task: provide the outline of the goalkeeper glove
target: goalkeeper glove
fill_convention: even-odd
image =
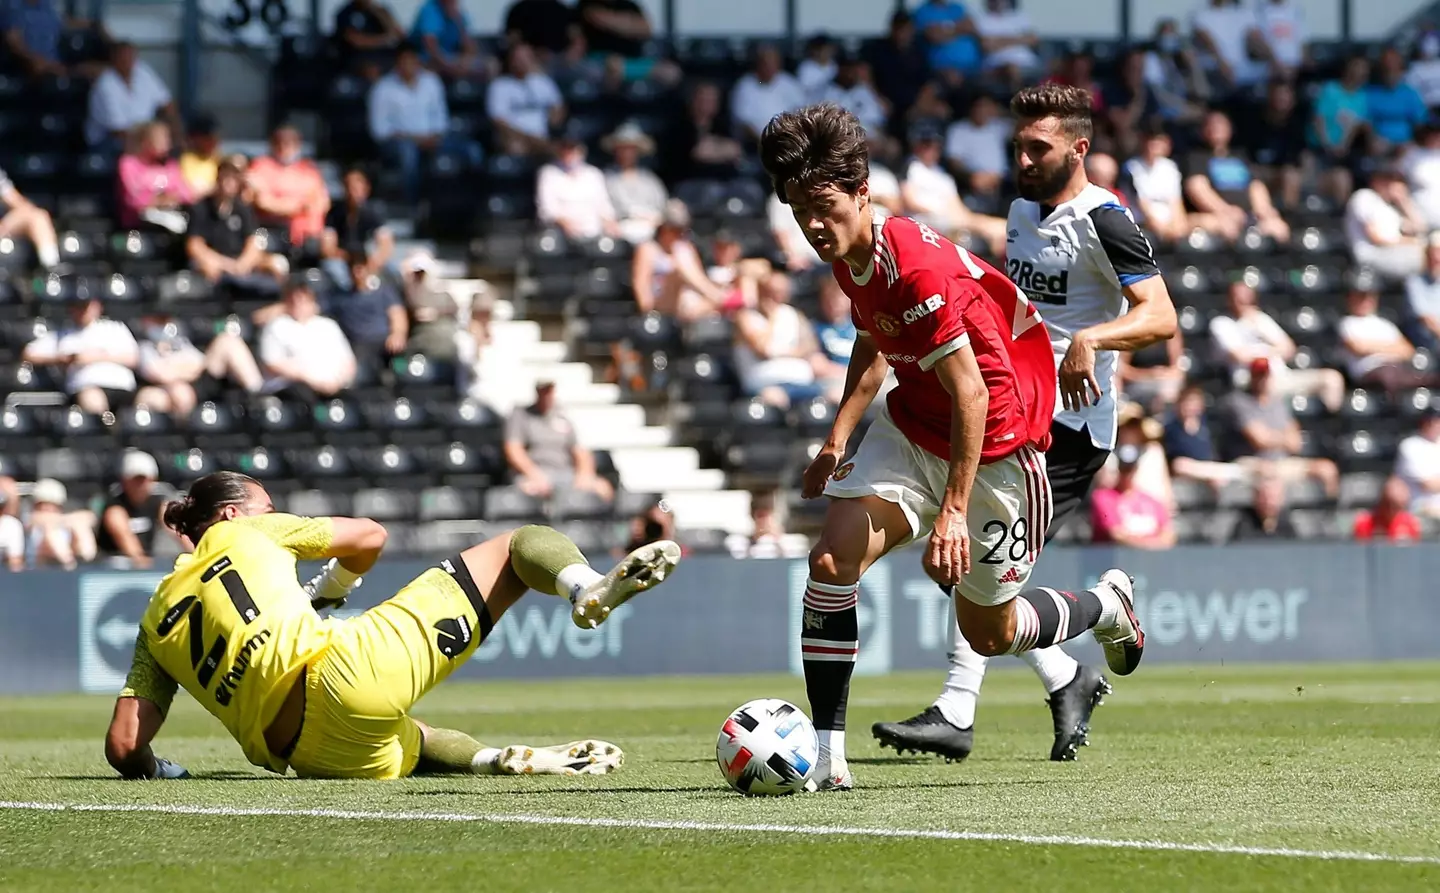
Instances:
[[[154,760],[155,766],[154,774],[150,778],[157,779],[189,779],[189,773],[180,765],[156,756]]]
[[[364,579],[347,570],[338,563],[338,559],[332,558],[319,573],[302,587],[311,600],[312,608],[317,611],[327,608],[339,608],[344,604],[349,593],[361,585]]]

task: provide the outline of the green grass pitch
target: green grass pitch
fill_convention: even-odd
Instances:
[[[1030,673],[1005,661],[987,679],[974,756],[957,766],[880,751],[867,733],[870,722],[910,715],[933,695],[939,672],[854,680],[848,744],[859,787],[853,793],[746,799],[727,790],[713,762],[714,738],[727,711],[752,697],[775,696],[805,703],[799,679],[777,677],[445,684],[421,703],[416,716],[499,744],[604,737],[627,749],[622,771],[602,778],[429,778],[387,783],[284,780],[250,768],[216,723],[182,696],[156,748],[199,776],[191,781],[125,783],[112,778],[100,751],[110,700],[76,696],[0,700],[0,890],[209,891],[313,890],[462,891],[907,890],[1228,891],[1281,889],[1355,891],[1440,889],[1440,664],[1178,668],[1151,665],[1124,681],[1096,715],[1091,746],[1074,765],[1048,763],[1049,715]],[[21,803],[105,807],[101,811],[42,809]]]

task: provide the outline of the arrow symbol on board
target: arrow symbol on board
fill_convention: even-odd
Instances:
[[[114,617],[97,626],[96,635],[99,640],[113,648],[122,649],[133,647],[137,636],[139,628],[137,623],[127,622],[118,617]]]

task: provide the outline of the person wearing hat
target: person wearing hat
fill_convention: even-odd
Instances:
[[[556,406],[555,381],[543,379],[536,382],[536,398],[532,405],[515,408],[507,419],[503,450],[508,464],[516,477],[516,486],[527,495],[547,499],[573,489],[590,493],[606,501],[613,499],[614,491],[609,481],[597,475],[594,454],[577,440],[573,423]]]
[[[968,233],[983,241],[994,256],[1005,256],[1006,222],[1002,218],[974,213],[964,204],[954,179],[945,169],[942,161],[944,136],[938,124],[923,120],[912,129],[910,135],[912,157],[905,170],[901,188],[904,202],[914,218],[953,238]]]
[[[1368,281],[1357,281],[1349,291],[1346,302],[1346,314],[1339,322],[1336,329],[1345,359],[1349,379],[1354,384],[1381,388],[1390,395],[1409,388],[1440,386],[1440,372],[1432,368],[1419,369],[1412,363],[1416,350],[1396,325],[1379,313],[1378,282],[1371,277]]]
[[[59,480],[46,478],[35,482],[31,494],[31,512],[27,528],[27,549],[29,564],[33,567],[55,565],[72,571],[78,563],[93,561],[96,555],[96,545],[94,533],[95,517],[89,510],[67,511],[65,506],[69,496],[65,487]]]
[[[139,347],[134,335],[124,323],[105,318],[101,301],[83,290],[69,302],[70,324],[41,335],[23,349],[22,360],[33,365],[55,366],[64,370],[66,392],[78,407],[88,413],[98,415],[137,403],[159,405],[164,396],[149,388],[141,389],[138,395],[135,369],[139,360]]]
[[[119,470],[119,481],[111,487],[96,533],[96,543],[99,554],[106,557],[127,559],[132,567],[143,569],[151,566],[156,532],[162,527],[161,514],[166,498],[157,486],[159,475],[158,464],[151,454],[137,450],[127,450],[122,457]]]
[[[572,128],[559,139],[555,160],[541,167],[537,180],[536,194],[537,214],[542,223],[559,227],[567,238],[574,240],[593,240],[603,236],[618,237],[620,232],[616,211],[608,191],[604,174],[586,161],[586,145]]]
[[[1115,450],[1116,476],[1114,487],[1096,489],[1091,498],[1091,522],[1094,542],[1151,550],[1172,548],[1176,541],[1176,535],[1171,522],[1171,513],[1164,503],[1144,490],[1138,482],[1142,450],[1133,444],[1123,444]]]
[[[1422,241],[1429,227],[1412,198],[1404,176],[1398,168],[1386,165],[1373,172],[1369,186],[1355,191],[1345,206],[1345,234],[1352,256],[1357,264],[1369,268],[1388,279],[1400,279],[1420,272],[1424,263]]]
[[[289,271],[289,262],[283,255],[267,252],[258,234],[259,223],[256,211],[243,196],[246,185],[246,169],[238,158],[228,157],[218,163],[214,190],[193,206],[186,234],[185,249],[191,268],[212,283],[220,283],[249,292],[274,295],[279,289],[279,283]]]
[[[606,175],[606,187],[616,214],[621,235],[633,244],[645,242],[653,236],[669,197],[665,185],[653,171],[640,165],[640,158],[652,155],[655,149],[654,142],[635,122],[627,121],[602,140],[602,147],[614,157],[615,165]]]

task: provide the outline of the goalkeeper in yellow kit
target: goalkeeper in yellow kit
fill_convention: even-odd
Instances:
[[[323,619],[316,610],[339,604],[377,560],[386,542],[386,529],[370,519],[301,517],[277,513],[262,484],[240,473],[218,472],[197,480],[185,497],[166,506],[163,520],[193,548],[160,583],[141,621],[131,670],[106,736],[107,761],[125,778],[184,777],[185,769],[155,756],[149,745],[161,727],[177,687],[183,687],[224,725],[252,763],[283,775],[290,768],[302,777],[390,779],[421,772],[492,774],[599,774],[618,767],[624,756],[616,746],[595,740],[548,747],[487,747],[464,733],[426,726],[407,715],[412,705],[472,654],[507,609],[529,589],[570,598],[576,624],[597,627],[619,604],[664,580],[679,559],[679,547],[665,540],[640,547],[604,576],[591,568],[571,540],[548,527],[526,526],[476,545],[426,571],[387,601],[350,620]],[[331,559],[322,573],[302,587],[296,576],[296,561]]]

